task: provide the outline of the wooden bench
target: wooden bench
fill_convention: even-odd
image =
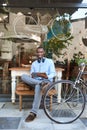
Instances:
[[[30,88],[32,87],[24,83],[21,82],[17,84],[16,89],[16,93],[19,97],[19,109],[21,112],[22,108],[22,98],[25,94],[25,96],[28,95],[34,95],[34,90]]]
[[[19,97],[19,109],[21,112],[22,108],[22,97],[25,95],[34,95],[34,89],[31,89],[31,86],[28,85],[24,83],[21,82],[17,84],[19,85],[16,86],[16,93]],[[53,93],[57,93],[56,90],[52,90],[49,92],[50,102],[50,111],[52,108],[52,96],[55,94]]]

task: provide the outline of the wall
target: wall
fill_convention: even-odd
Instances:
[[[66,47],[68,48],[66,49],[64,49],[62,53],[66,54],[65,55],[60,57],[59,60],[67,59],[71,60],[69,59],[72,59],[74,53],[78,53],[80,51],[84,54],[87,59],[87,46],[84,45],[82,39],[83,36],[84,38],[84,35],[87,35],[86,33],[85,24],[85,19],[80,19],[78,20],[72,21],[72,24],[73,30],[72,34],[74,38],[72,40],[70,45]]]

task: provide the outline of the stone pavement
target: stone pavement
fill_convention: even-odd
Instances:
[[[11,130],[26,130],[30,129],[31,130],[87,130],[87,108],[85,108],[85,110],[80,119],[77,120],[72,123],[68,124],[57,124],[51,121],[45,114],[43,110],[44,109],[41,109],[39,110],[37,118],[33,121],[28,123],[25,122],[25,118],[28,116],[29,112],[29,110],[27,106],[23,109],[21,110],[23,111],[19,111],[19,108],[18,103],[13,104],[10,102],[1,102],[0,105],[0,130],[2,129],[5,130],[9,129],[9,130],[13,129]]]

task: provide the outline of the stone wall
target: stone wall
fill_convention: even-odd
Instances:
[[[62,53],[66,54],[58,59],[61,60],[67,59],[71,60],[72,58],[74,53],[78,53],[80,50],[85,56],[86,59],[87,57],[87,46],[84,45],[82,39],[83,36],[84,38],[84,35],[87,35],[86,32],[87,30],[85,28],[85,19],[81,19],[73,21],[72,20],[73,33],[72,31],[73,38],[70,45],[66,47],[68,48],[66,49],[64,49]]]

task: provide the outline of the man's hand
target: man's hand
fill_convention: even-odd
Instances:
[[[37,76],[40,77],[48,79],[47,75],[45,74],[47,73],[37,73]]]
[[[45,74],[47,73],[42,73],[36,72],[38,73],[32,73],[32,78],[36,77],[40,77],[48,79],[47,75]]]

